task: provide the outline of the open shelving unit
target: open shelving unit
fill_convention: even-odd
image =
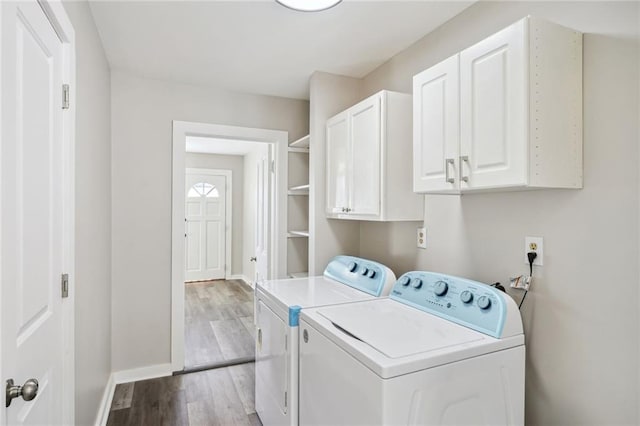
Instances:
[[[288,151],[288,166],[289,174],[288,178],[287,253],[287,275],[292,278],[299,278],[308,276],[308,268],[309,206],[309,192],[310,188],[309,181],[309,134],[289,144]]]

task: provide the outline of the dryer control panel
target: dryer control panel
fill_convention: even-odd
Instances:
[[[395,274],[387,267],[377,262],[352,256],[341,255],[333,258],[327,266],[324,272],[324,276],[342,283],[374,296],[387,296],[396,280]]]
[[[466,279],[443,274],[423,271],[414,271],[406,273],[399,278],[394,286],[390,297],[395,300],[440,317],[497,338],[503,337],[503,331],[508,312],[508,304],[516,304],[508,295],[486,284]],[[518,314],[517,320],[521,321]]]

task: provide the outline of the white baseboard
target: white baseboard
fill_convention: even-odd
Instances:
[[[252,282],[249,278],[244,275],[240,274],[235,274],[237,275],[232,275],[227,279],[235,279],[244,281],[246,284],[253,288],[253,286]]]
[[[113,372],[109,377],[108,381],[105,387],[95,422],[96,426],[105,426],[107,423],[110,410],[115,390],[116,384]]]
[[[150,379],[169,376],[172,374],[172,367],[170,363],[158,364],[134,369],[118,371],[113,373],[115,383],[118,384]]]
[[[158,364],[145,367],[115,372],[111,373],[103,394],[95,423],[98,426],[106,426],[116,387],[117,384],[168,376],[172,374],[171,364]]]

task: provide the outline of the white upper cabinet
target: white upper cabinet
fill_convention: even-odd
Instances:
[[[582,37],[581,33],[529,16],[414,77],[414,191],[428,193],[455,193],[505,189],[582,188]]]
[[[344,212],[344,208],[348,205],[349,201],[348,168],[349,144],[348,113],[345,111],[327,121],[326,129],[327,141],[327,164],[332,166],[327,168],[327,187],[332,189],[327,194],[327,205],[326,210],[328,214]]]
[[[411,174],[411,95],[386,91],[382,91],[364,100],[327,121],[327,162],[326,166],[327,186],[327,200],[326,213],[329,218],[378,221],[398,221],[423,220],[423,204],[422,197],[412,193]]]
[[[414,123],[413,147],[414,151],[414,191],[419,192],[428,192],[432,191],[458,193],[459,189],[457,162],[459,155],[460,127],[459,112],[459,57],[456,55],[448,59],[414,77],[413,117]]]

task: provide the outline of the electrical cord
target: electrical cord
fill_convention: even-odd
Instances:
[[[532,278],[533,268],[533,263],[537,256],[537,252],[529,252],[528,251],[527,256],[529,263],[530,269],[530,273],[529,278]],[[518,309],[520,310],[528,293],[528,289],[527,291],[526,289],[522,299],[521,300],[520,304],[518,305]]]

